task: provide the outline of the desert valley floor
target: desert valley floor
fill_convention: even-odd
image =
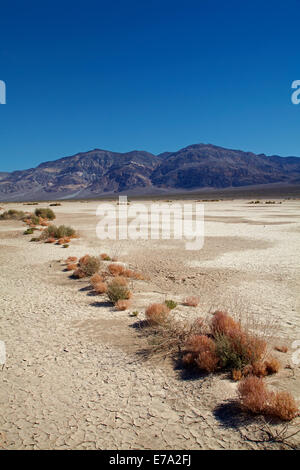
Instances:
[[[278,449],[281,444],[268,442],[262,439],[256,420],[243,417],[232,404],[236,396],[237,384],[224,374],[194,377],[186,375],[167,358],[146,358],[141,354],[146,342],[135,325],[144,318],[144,309],[151,303],[173,298],[179,305],[171,314],[183,319],[204,315],[217,309],[225,309],[231,313],[247,314],[269,324],[272,341],[286,344],[290,348],[287,353],[275,353],[284,366],[279,373],[266,379],[268,386],[289,391],[300,400],[300,367],[292,361],[292,341],[300,340],[299,265],[300,239],[300,200],[281,200],[274,204],[249,204],[249,200],[205,202],[205,241],[203,249],[196,251],[184,250],[184,241],[175,240],[101,241],[96,236],[96,201],[63,201],[61,206],[53,208],[57,217],[55,223],[70,225],[78,230],[80,237],[72,241],[67,249],[54,244],[30,243],[30,236],[23,235],[25,225],[19,221],[0,221],[0,253],[1,265],[0,288],[0,339],[6,343],[7,362],[0,370],[0,447],[8,449]],[[133,304],[129,311],[118,312],[100,296],[91,296],[86,279],[74,280],[65,269],[64,260],[69,256],[98,255],[104,252],[144,273],[148,279],[133,282]],[[193,294],[200,295],[200,305],[193,309],[180,304],[185,296]],[[35,206],[25,206],[21,203],[0,203],[4,209],[34,210]],[[137,318],[129,314],[135,310],[141,312]],[[40,203],[38,207],[48,207],[48,203]]]

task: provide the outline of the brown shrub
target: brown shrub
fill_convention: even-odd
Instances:
[[[213,334],[216,335],[224,334],[225,336],[236,334],[236,333],[241,331],[241,325],[225,312],[220,311],[216,311],[213,315],[213,317],[211,323],[211,329]]]
[[[200,300],[198,296],[188,296],[190,297],[186,297],[183,303],[184,305],[193,307],[197,307],[199,303]]]
[[[128,282],[126,278],[122,276],[117,276],[115,277],[113,282],[122,286],[127,286],[128,284]]]
[[[75,272],[74,270],[73,276],[78,279],[80,279],[86,277],[85,273],[84,272],[81,268],[78,268],[78,270],[77,268]]]
[[[95,273],[90,279],[90,284],[94,287],[97,283],[102,282],[103,282],[103,278],[99,273]]]
[[[252,364],[252,369],[251,373],[257,377],[264,377],[268,375],[268,374],[265,362],[261,361],[257,361]]]
[[[115,306],[117,309],[118,310],[122,310],[120,311],[126,310],[130,307],[131,303],[130,300],[121,299],[116,302]]]
[[[288,348],[286,346],[282,345],[283,346],[277,345],[274,348],[275,350],[283,353],[287,353],[288,352]]]
[[[68,264],[66,269],[69,271],[75,270],[77,269],[77,265],[75,264]]]
[[[69,263],[75,263],[77,261],[77,257],[73,256],[69,256],[66,261],[67,263],[71,262]]]
[[[57,240],[55,238],[51,237],[49,239],[48,237],[45,241],[45,243],[53,243]]]
[[[94,291],[99,294],[103,294],[107,292],[107,284],[104,282],[99,281],[93,285]]]
[[[266,371],[268,375],[273,374],[278,372],[281,366],[280,362],[275,358],[274,357],[270,357],[270,358],[266,360],[264,364],[265,364]]]
[[[143,274],[138,272],[131,269],[125,269],[123,273],[124,276],[130,278],[138,280],[144,280],[145,278]]]
[[[123,274],[124,274],[125,269],[123,265],[119,264],[111,264],[107,266],[110,273],[114,276],[119,276]]]
[[[165,322],[167,318],[170,311],[168,307],[165,304],[155,303],[147,307],[145,313],[146,318],[150,324],[161,324]]]
[[[187,340],[186,347],[188,353],[193,354],[195,363],[201,370],[205,370],[207,372],[212,372],[216,370],[218,365],[219,360],[216,354],[216,349],[214,341],[206,335],[193,335]]]
[[[281,392],[277,392],[272,394],[271,402],[267,410],[266,409],[267,413],[280,419],[284,421],[289,421],[293,419],[299,415],[299,409],[294,399],[291,394],[285,391]]]
[[[234,381],[239,381],[241,380],[243,376],[242,371],[237,369],[233,369],[232,372],[232,377]]]
[[[240,402],[243,407],[248,410],[254,413],[261,413],[265,412],[270,403],[269,404],[270,397],[268,392],[262,379],[251,375],[241,382],[238,387],[238,393]]]

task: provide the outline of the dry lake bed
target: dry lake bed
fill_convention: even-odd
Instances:
[[[64,224],[73,226],[80,234],[66,249],[54,244],[30,243],[30,235],[22,235],[25,229],[22,221],[0,221],[0,253],[1,265],[0,288],[0,340],[6,344],[6,363],[0,367],[0,448],[11,449],[276,449],[285,445],[263,439],[257,420],[244,417],[231,404],[237,393],[237,384],[224,374],[194,377],[185,376],[168,358],[145,358],[141,353],[145,342],[135,325],[144,318],[144,310],[150,303],[173,299],[179,304],[171,314],[185,320],[209,314],[217,309],[250,316],[270,328],[270,344],[285,344],[289,349],[287,353],[274,353],[283,365],[279,373],[266,379],[269,386],[277,390],[287,390],[300,400],[300,356],[292,344],[300,338],[300,269],[299,264],[300,242],[300,200],[278,200],[273,204],[249,204],[249,200],[205,202],[205,237],[203,249],[196,251],[186,251],[184,240],[98,240],[95,228],[99,219],[96,215],[97,201],[62,201],[60,206],[54,208],[57,225]],[[64,260],[69,256],[98,255],[105,252],[144,274],[146,279],[133,282],[132,306],[129,311],[116,311],[103,297],[91,295],[86,279],[74,280],[66,270]],[[1,207],[32,211],[37,207],[48,207],[49,203],[27,206],[20,203],[0,203]],[[199,295],[200,302],[197,308],[183,307],[182,302],[187,295]],[[138,318],[129,314],[138,310]],[[293,443],[299,444],[299,438],[295,436]],[[300,425],[296,422],[290,429]]]

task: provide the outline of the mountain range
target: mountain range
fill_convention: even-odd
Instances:
[[[96,149],[40,164],[35,168],[8,173],[0,171],[0,200],[13,201],[93,198],[100,196],[119,194],[137,195],[158,194],[194,191],[212,188],[216,189],[233,188],[255,185],[269,185],[273,183],[300,184],[300,157],[291,157],[269,156],[236,150],[227,149],[209,144],[194,144],[175,152],[165,152],[158,155],[136,150],[125,153]]]

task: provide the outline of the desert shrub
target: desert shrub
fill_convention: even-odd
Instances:
[[[291,394],[285,391],[277,392],[272,395],[271,399],[271,403],[266,412],[271,415],[276,417],[284,421],[289,421],[293,419],[299,415],[299,409],[294,399]]]
[[[111,259],[106,253],[102,253],[100,256],[102,260],[106,261],[110,261]]]
[[[214,340],[205,335],[201,335],[193,334],[187,339],[186,346],[186,353],[183,357],[184,364],[196,365],[202,370],[208,372],[212,372],[217,369],[219,360],[216,354],[216,348]]]
[[[175,301],[171,300],[165,300],[165,305],[171,310],[177,307],[177,303]]]
[[[276,345],[274,348],[275,350],[283,353],[287,353],[288,352],[288,348],[286,346],[282,345]]]
[[[77,265],[75,264],[68,264],[66,269],[69,271],[75,271],[77,269]]]
[[[249,376],[240,383],[238,387],[238,392],[240,403],[245,409],[257,414],[271,415],[285,421],[290,421],[299,415],[299,409],[294,399],[290,393],[286,392],[272,392],[267,389],[264,383],[263,379],[253,376]]]
[[[27,229],[27,230],[23,232],[24,235],[33,234],[34,231],[33,228],[31,228]]]
[[[79,259],[79,265],[81,266],[87,262],[90,256],[90,255],[87,254],[83,256]]]
[[[166,306],[168,305],[157,303],[156,303],[149,305],[145,312],[146,319],[147,319],[149,323],[154,324],[161,324],[165,322],[167,318],[170,311],[170,309]]]
[[[119,264],[111,264],[107,266],[110,273],[114,276],[119,276],[123,274],[124,274],[125,269],[123,265]]]
[[[190,297],[186,297],[183,303],[184,305],[193,307],[197,307],[199,303],[199,297],[195,296],[188,296]]]
[[[242,371],[237,369],[233,369],[232,372],[232,378],[234,381],[238,381],[242,379],[243,377]]]
[[[11,209],[9,210],[4,212],[0,215],[0,219],[3,220],[11,220],[9,219],[17,220],[21,220],[25,217],[25,213],[23,211],[13,210],[15,209]]]
[[[144,280],[145,278],[145,276],[141,273],[138,272],[131,269],[125,269],[122,275],[126,277],[138,280]]]
[[[239,383],[238,389],[238,393],[240,402],[243,407],[248,410],[254,413],[263,413],[268,407],[270,403],[270,396],[265,386],[263,379],[256,377],[251,375]]]
[[[263,361],[258,361],[251,364],[252,368],[246,369],[246,374],[244,375],[249,375],[249,372],[257,377],[264,377],[268,375],[268,374],[265,362]]]
[[[53,243],[57,240],[55,238],[51,237],[50,237],[46,239],[45,242],[46,243]]]
[[[139,313],[138,311],[133,311],[132,313],[131,311],[131,316],[136,317],[138,317]]]
[[[103,294],[107,292],[107,284],[105,282],[99,281],[95,283],[94,283],[93,287],[95,292],[99,294]]]
[[[53,203],[49,204],[50,207],[55,206],[61,206],[61,203]]]
[[[69,246],[69,244],[63,244],[63,248],[68,248]]]
[[[268,375],[277,373],[279,370],[281,366],[280,362],[275,358],[274,357],[270,357],[264,362],[266,369],[266,371]]]
[[[73,256],[69,256],[66,260],[67,263],[75,263],[77,261],[77,257]]]
[[[42,233],[42,237],[45,238],[51,238],[60,239],[68,237],[72,237],[76,234],[75,230],[71,227],[63,225],[62,225],[58,227],[54,225],[49,225]]]
[[[123,311],[128,309],[129,308],[131,304],[130,300],[121,299],[116,302],[115,306],[117,309],[118,310]]]
[[[95,275],[94,273],[90,279],[90,283],[92,286],[93,288],[97,283],[102,282],[103,282],[103,278],[99,273],[95,273]]]
[[[122,286],[127,286],[128,284],[128,282],[126,278],[122,276],[116,276],[114,279],[114,283],[118,284]]]
[[[127,286],[120,285],[118,282],[114,282],[114,279],[113,281],[109,283],[107,290],[107,295],[110,301],[115,304],[119,300],[126,300],[130,298],[131,297],[131,293]]]
[[[231,334],[234,332],[241,331],[241,325],[225,312],[220,311],[216,311],[213,315],[213,317],[211,323],[211,328],[212,332],[214,335],[219,334],[217,335],[225,334],[223,335]]]
[[[86,258],[84,262],[82,262],[78,261],[81,269],[84,273],[86,277],[89,277],[93,275],[99,271],[101,264],[100,260],[98,257],[92,256],[88,256],[88,258]]]
[[[32,237],[30,240],[30,242],[36,242],[40,241],[40,238],[38,237]]]
[[[75,270],[73,274],[74,277],[78,279],[80,279],[86,277],[86,276],[82,269],[80,268],[79,268]]]
[[[41,217],[44,219],[53,220],[56,218],[55,214],[52,209],[48,208],[38,208],[35,210],[35,214],[37,217]]]

